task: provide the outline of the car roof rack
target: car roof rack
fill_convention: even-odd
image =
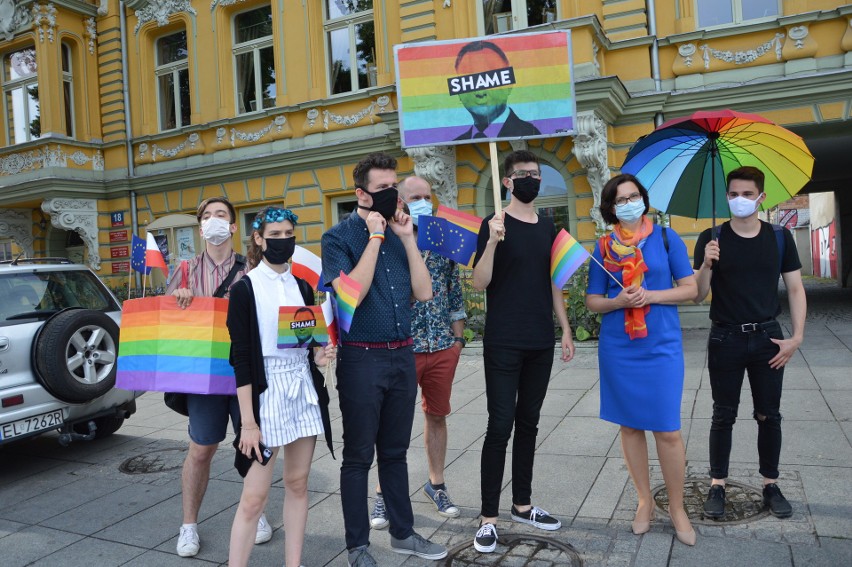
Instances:
[[[68,264],[74,264],[68,258],[64,257],[27,258],[22,258],[18,257],[13,260],[0,261],[0,264],[16,265],[23,264],[49,263]]]

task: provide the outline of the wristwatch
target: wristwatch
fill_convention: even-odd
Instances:
[[[460,343],[463,349],[466,345],[466,340],[462,337],[454,337],[454,341]]]

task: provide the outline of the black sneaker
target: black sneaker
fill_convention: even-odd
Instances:
[[[712,518],[720,518],[724,516],[725,512],[725,487],[722,485],[711,485],[708,496],[703,505],[703,512],[705,517]]]
[[[792,506],[782,494],[776,483],[771,483],[764,486],[763,491],[763,502],[765,507],[769,509],[770,513],[774,516],[780,518],[789,518],[792,514]]]
[[[485,553],[493,552],[496,548],[497,540],[498,538],[495,524],[486,523],[481,525],[476,534],[474,541],[474,547],[478,552]]]
[[[525,512],[519,512],[512,504],[511,511],[511,518],[515,521],[528,524],[540,529],[551,531],[558,530],[561,526],[561,522],[557,519],[553,517],[546,511],[535,506]]]

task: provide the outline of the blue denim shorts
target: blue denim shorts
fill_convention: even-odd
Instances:
[[[189,421],[188,430],[191,440],[200,445],[213,445],[221,443],[226,438],[229,415],[235,433],[240,414],[237,396],[188,394],[187,399],[187,405],[189,413]]]

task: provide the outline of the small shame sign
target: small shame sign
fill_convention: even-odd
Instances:
[[[447,79],[450,95],[456,95],[483,90],[505,86],[512,85],[516,83],[514,71],[512,67],[506,67],[504,68],[454,77]]]

